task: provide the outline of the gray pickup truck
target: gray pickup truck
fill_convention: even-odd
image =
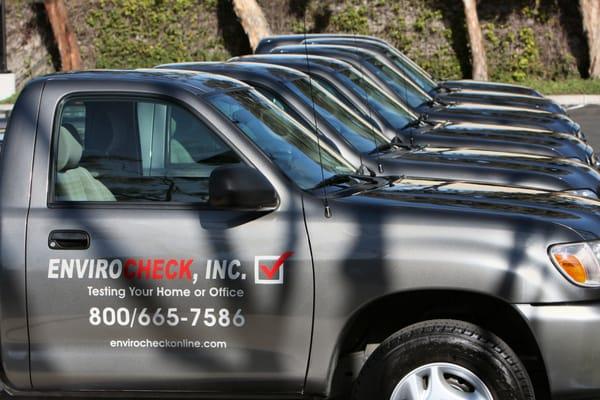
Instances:
[[[460,399],[511,400],[593,398],[600,394],[600,202],[572,195],[452,181],[361,175],[332,148],[253,89],[233,79],[203,73],[151,70],[143,71],[100,71],[52,75],[31,81],[18,97],[8,126],[0,163],[0,332],[3,386],[14,395],[185,396],[216,398],[319,398],[349,393],[356,399]]]
[[[378,48],[382,54],[392,61],[407,76],[424,91],[435,97],[438,93],[457,92],[480,92],[487,93],[529,96],[544,98],[542,94],[532,88],[519,85],[495,82],[468,80],[447,80],[437,81],[422,68],[407,56],[386,41],[378,37],[354,34],[308,34],[281,35],[264,38],[260,41],[255,51],[257,54],[268,53],[276,47],[280,46],[313,42],[328,43],[335,43],[343,45],[350,45],[362,48]]]
[[[600,186],[600,173],[592,167],[576,161],[563,158],[550,158],[524,152],[492,151],[477,148],[478,141],[474,140],[474,147],[414,146],[403,143],[399,137],[389,140],[384,134],[306,74],[282,66],[249,62],[202,62],[165,65],[159,68],[190,70],[225,75],[251,85],[280,108],[311,129],[321,133],[323,139],[327,140],[337,148],[342,157],[354,164],[357,168],[362,165],[381,174],[423,178],[446,179],[526,187],[551,191],[564,191],[597,199]]]
[[[421,91],[437,101],[445,103],[475,103],[481,106],[490,105],[527,108],[561,114],[566,114],[566,110],[554,101],[544,97],[534,90],[526,87],[489,82],[464,81],[453,87],[447,86],[443,83],[434,81],[430,76],[411,60],[394,47],[382,40],[372,37],[353,37],[349,35],[321,34],[311,35],[285,35],[264,39],[259,43],[257,53],[267,53],[267,48],[272,49],[282,45],[299,44],[307,45],[316,44],[322,44],[338,46],[347,46],[372,51],[371,55],[381,58],[374,63],[381,65],[388,62],[387,67],[397,71],[396,79],[409,85],[406,89]]]

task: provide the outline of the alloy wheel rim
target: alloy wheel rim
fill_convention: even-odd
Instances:
[[[390,397],[390,400],[493,400],[491,393],[485,384],[476,374],[465,368],[457,364],[441,363],[432,363],[421,366],[409,372],[396,386]]]

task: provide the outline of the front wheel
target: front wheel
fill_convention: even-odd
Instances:
[[[530,379],[524,366],[507,344],[494,334],[472,324],[454,320],[431,320],[406,327],[385,340],[368,359],[355,384],[354,391],[354,400],[534,400],[535,396]]]

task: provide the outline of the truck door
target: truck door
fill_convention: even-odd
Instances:
[[[208,178],[212,170],[225,164],[248,163],[203,117],[183,106],[169,101],[121,95],[106,97],[87,95],[64,99],[55,112],[41,113],[34,183],[33,187],[27,234],[27,280],[32,384],[35,390],[115,390],[126,389],[187,390],[231,393],[235,392],[301,392],[307,368],[311,332],[313,291],[312,266],[299,197],[281,196],[280,207],[270,212],[221,210],[208,206]]]

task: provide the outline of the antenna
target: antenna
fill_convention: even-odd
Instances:
[[[412,110],[411,106],[410,108],[410,102],[409,104],[408,99],[407,88],[408,82],[406,82],[406,78],[405,80],[403,76],[401,76],[402,79],[404,83],[404,98],[406,105],[406,107]]]
[[[319,162],[321,170],[322,179],[324,180],[324,170],[323,166],[321,150],[320,137],[318,127],[317,116],[314,97],[312,82],[312,77],[310,73],[310,65],[308,48],[307,39],[307,30],[306,26],[307,14],[305,11],[303,22],[303,30],[306,61],[309,83],[310,94],[312,105],[312,109],[314,126],[315,134],[317,139],[317,143],[319,156]],[[331,209],[329,205],[328,198],[327,186],[323,186],[323,191],[324,197],[323,201],[324,209],[324,214],[326,218],[332,218],[332,213]]]

